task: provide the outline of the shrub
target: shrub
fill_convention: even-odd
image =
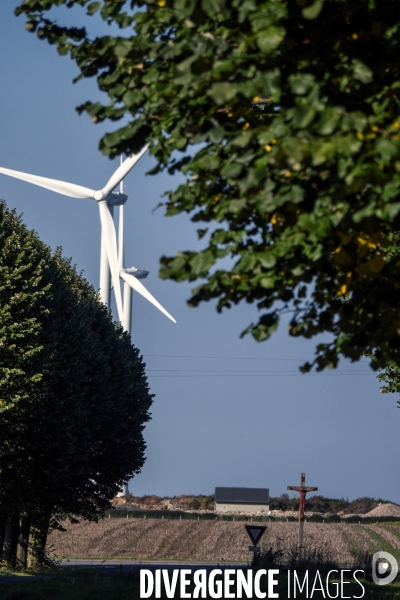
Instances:
[[[144,505],[149,507],[159,505],[162,500],[161,498],[155,495],[146,495],[140,498],[139,499],[140,503]]]
[[[253,559],[251,564],[252,568],[256,570],[261,569],[268,569],[280,567],[283,561],[284,554],[283,550],[279,549],[274,550],[271,546],[268,550],[254,553]]]
[[[293,543],[289,546],[288,555],[289,568],[300,571],[313,570],[317,570],[321,572],[327,572],[333,569],[337,569],[338,565],[334,561],[334,552],[330,542],[320,540],[317,545],[311,542],[305,543],[300,550],[297,543]]]
[[[215,494],[208,496],[201,495],[197,496],[197,498],[199,505],[199,509],[202,510],[209,510],[213,511],[214,510]]]
[[[199,508],[199,502],[197,498],[197,497],[189,495],[183,494],[182,494],[177,497],[179,507],[183,508],[187,508],[193,510],[195,510]]]
[[[371,576],[373,551],[365,548],[361,548],[356,546],[350,546],[349,550],[354,560],[354,567],[357,569],[363,570],[366,577]]]

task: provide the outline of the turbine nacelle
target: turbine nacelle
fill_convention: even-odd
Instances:
[[[145,279],[149,275],[149,271],[140,269],[135,268],[137,267],[132,267],[130,268],[125,268],[121,269],[121,272],[124,272],[132,275],[138,279]]]
[[[113,206],[120,206],[124,205],[128,197],[128,196],[120,192],[113,192],[105,195],[102,190],[98,190],[93,194],[93,198],[98,202],[106,201],[108,205]]]
[[[120,192],[113,192],[107,196],[107,203],[111,206],[121,206],[125,204],[127,200],[128,196]]]

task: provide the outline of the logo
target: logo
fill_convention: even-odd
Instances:
[[[372,564],[372,577],[375,584],[380,585],[386,585],[394,581],[398,573],[399,567],[397,561],[389,552],[379,551],[373,555]]]

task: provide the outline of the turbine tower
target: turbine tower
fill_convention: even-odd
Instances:
[[[82,199],[94,199],[98,203],[101,225],[100,276],[100,296],[103,303],[110,307],[111,291],[113,287],[117,307],[118,319],[125,330],[131,333],[131,323],[132,289],[140,294],[171,320],[176,324],[175,320],[143,285],[140,280],[147,277],[148,271],[140,270],[133,267],[127,269],[124,265],[124,206],[127,199],[123,189],[123,179],[130,171],[146,151],[149,145],[145,145],[138,153],[129,155],[120,165],[103,188],[99,190],[95,190],[71,183],[47,178],[0,167],[0,173],[28,182],[66,196]],[[113,215],[115,206],[119,206],[119,222],[118,245]],[[128,487],[126,483],[118,495],[123,496],[128,493]],[[122,299],[120,283],[122,279],[124,292]],[[112,191],[120,184],[119,192]]]
[[[124,210],[125,204],[121,204],[119,207],[118,242],[118,261],[121,280],[122,278],[122,273],[132,274],[137,279],[145,279],[149,273],[147,270],[140,270],[134,267],[128,268],[124,266],[125,259],[124,238]],[[129,333],[131,333],[132,315],[132,288],[127,281],[123,280],[123,315],[121,321],[123,328]],[[108,261],[101,267],[100,274],[103,267],[107,275],[110,279],[110,270],[109,271]],[[124,183],[122,179],[120,183],[120,194],[124,196]],[[123,165],[123,158],[121,154],[120,160],[120,164]]]

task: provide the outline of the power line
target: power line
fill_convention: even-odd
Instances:
[[[235,357],[213,356],[206,356],[184,355],[167,355],[149,354],[144,355],[144,357],[153,357],[176,358],[184,358],[207,359],[213,359],[236,360],[261,360],[284,361],[298,361],[296,362],[302,361],[307,359],[284,358],[280,359],[281,358],[267,358],[245,357]]]
[[[252,360],[275,361],[293,361],[300,362],[309,359],[302,357],[304,358],[270,358],[248,357],[237,357],[215,356],[207,356],[185,355],[175,355],[145,354],[144,357],[153,357],[176,358],[184,358],[207,359],[213,359],[236,360]],[[369,362],[365,359],[361,359],[356,362]],[[350,359],[342,358],[341,360],[347,361],[351,362]]]
[[[217,374],[181,375],[155,375],[149,374],[149,378],[197,378],[224,377],[247,377],[251,378],[262,377],[308,377],[322,377],[326,376],[330,377],[339,376],[365,376],[365,373],[342,373],[330,374],[321,372],[319,373],[314,373],[302,374],[304,373],[292,374],[290,373],[285,375],[281,374],[237,374],[239,375],[228,373],[230,374]],[[370,373],[370,375],[374,375],[374,373]]]
[[[147,372],[177,372],[181,373],[184,372],[215,373],[223,373],[227,374],[234,373],[261,373],[266,375],[271,374],[302,374],[297,371],[290,371],[286,370],[278,371],[252,370],[238,370],[216,369],[147,369]],[[366,373],[362,372],[349,372],[325,372],[324,374],[329,376],[344,375],[365,375]],[[368,374],[374,375],[374,373],[367,373]]]
[[[194,369],[182,368],[180,369],[147,369],[148,377],[155,378],[199,378],[222,377],[301,377],[305,374],[295,370],[275,370],[271,371],[259,370],[247,370],[207,369]],[[278,358],[238,357],[216,356],[179,355],[152,354],[148,354],[143,357],[150,357],[188,359],[236,360],[267,361],[290,361],[303,362],[308,359],[302,358]],[[377,375],[372,372],[338,372],[334,370],[330,371],[306,373],[308,377],[322,376],[329,377],[345,376],[349,375],[354,376]],[[341,359],[347,362],[352,362],[348,359]],[[357,362],[369,362],[364,359]],[[165,375],[159,373],[169,373]]]

